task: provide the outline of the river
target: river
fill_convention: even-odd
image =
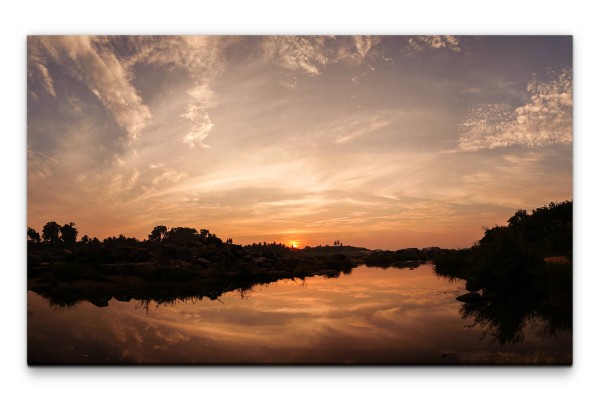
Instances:
[[[430,263],[411,269],[358,267],[338,278],[312,277],[305,280],[282,280],[266,285],[258,285],[247,291],[231,291],[214,300],[208,298],[181,300],[168,304],[159,304],[137,300],[122,302],[112,299],[106,308],[84,302],[68,308],[54,306],[34,292],[28,291],[28,362],[33,365],[44,364],[426,364],[570,364],[572,357],[572,330],[561,330],[549,333],[546,322],[534,318],[526,320],[509,341],[502,340],[505,327],[495,319],[478,319],[477,314],[461,315],[463,304],[455,299],[465,284],[436,277]]]

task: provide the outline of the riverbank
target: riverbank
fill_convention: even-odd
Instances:
[[[276,258],[277,264],[263,256],[247,261],[239,261],[226,266],[207,263],[193,264],[181,261],[174,261],[168,265],[155,262],[105,264],[87,264],[71,262],[58,262],[38,265],[29,269],[28,288],[48,299],[53,304],[60,306],[70,306],[86,300],[97,306],[107,306],[109,300],[113,298],[123,301],[134,299],[153,300],[159,302],[168,302],[175,299],[207,297],[214,300],[225,292],[237,289],[245,290],[257,284],[264,284],[283,279],[302,279],[313,276],[338,277],[342,274],[349,274],[354,267],[361,263],[360,258],[349,258],[341,253],[327,257],[295,258]]]

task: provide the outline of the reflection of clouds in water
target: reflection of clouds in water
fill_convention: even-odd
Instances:
[[[380,274],[373,274],[374,270],[363,268],[354,270],[352,275],[336,280],[327,280],[321,277],[309,278],[301,285],[290,282],[258,288],[255,296],[242,300],[237,293],[225,294],[222,298],[223,303],[204,301],[192,305],[186,304],[185,308],[159,308],[146,318],[154,324],[160,323],[163,331],[166,327],[184,332],[186,336],[200,337],[225,344],[251,343],[255,346],[278,347],[316,347],[326,336],[353,337],[370,340],[392,339],[401,336],[407,341],[412,328],[424,328],[434,323],[434,319],[440,315],[457,313],[455,305],[445,308],[430,319],[419,315],[425,310],[431,314],[431,307],[440,307],[439,284],[435,279],[433,285],[429,283],[432,278],[427,267],[420,270],[387,270],[385,279],[379,279]]]
[[[96,336],[121,348],[118,361],[153,362],[166,360],[185,361],[191,355],[201,355],[208,360],[236,360],[249,358],[258,361],[264,360],[266,354],[279,350],[287,350],[290,358],[315,358],[322,353],[336,360],[336,356],[319,352],[325,347],[340,353],[346,352],[346,348],[355,349],[368,349],[374,352],[389,347],[381,344],[388,342],[391,349],[400,338],[405,348],[414,342],[413,333],[423,331],[432,320],[419,315],[423,309],[422,303],[430,306],[428,313],[439,301],[427,288],[432,277],[427,268],[412,271],[388,269],[384,274],[385,279],[379,279],[382,271],[363,268],[355,269],[352,275],[335,280],[327,280],[321,277],[309,278],[304,283],[283,282],[257,288],[254,296],[247,299],[240,299],[239,294],[228,293],[221,298],[224,303],[208,300],[150,307],[148,311],[132,308],[132,303],[110,302],[110,314],[102,314],[103,318],[96,324]],[[93,308],[96,313],[97,308],[85,304],[85,309]],[[457,314],[451,307],[447,312]]]
[[[303,283],[279,282],[257,288],[253,296],[242,300],[236,292],[224,294],[220,302],[207,299],[194,302],[181,302],[149,308],[148,312],[135,308],[135,301],[128,303],[110,301],[108,308],[98,308],[87,303],[73,309],[43,314],[32,307],[34,319],[30,319],[29,337],[36,339],[30,353],[41,355],[35,351],[67,344],[89,354],[83,362],[95,359],[101,362],[126,363],[297,362],[345,362],[412,363],[439,361],[442,352],[450,358],[469,358],[464,354],[482,352],[492,355],[502,349],[480,340],[480,328],[467,328],[468,323],[459,318],[460,303],[456,302],[452,292],[458,284],[437,279],[431,272],[430,266],[411,270],[388,269],[384,270],[361,267],[349,275],[332,281],[319,277],[309,278]],[[543,340],[532,339],[527,343],[511,349],[515,352],[529,352],[532,346],[542,350],[551,349]],[[44,301],[34,295],[31,304],[44,308]],[[568,338],[554,347],[561,350]],[[57,354],[47,354],[48,358],[59,360]],[[80,360],[66,353],[71,362]]]
[[[158,345],[154,345],[152,349],[167,349],[169,345],[178,343],[183,342],[188,342],[190,339],[190,337],[185,335],[178,331],[170,334],[166,334],[159,330],[155,332],[156,337],[164,340],[166,344],[162,346]]]
[[[117,341],[121,343],[129,343],[127,344],[135,343],[142,344],[144,341],[144,339],[139,328],[135,326],[128,323],[128,319],[124,319],[124,316],[120,315],[110,315],[104,320],[108,327],[112,332],[116,338]]]

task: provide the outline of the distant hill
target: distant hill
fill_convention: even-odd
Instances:
[[[306,247],[295,252],[303,256],[314,256],[325,255],[342,254],[346,255],[351,256],[368,252],[372,251],[366,248],[350,246],[346,245],[338,246],[328,246],[330,245],[320,246],[321,245],[314,247]]]

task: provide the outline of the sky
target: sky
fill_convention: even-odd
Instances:
[[[470,246],[483,235],[483,228],[503,224],[518,209],[530,209],[573,198],[572,38],[568,36],[168,36],[29,36],[27,42],[27,224],[40,232],[46,221],[75,222],[80,234],[102,238],[120,234],[145,239],[155,225],[201,227],[242,244],[262,241],[314,246],[339,240],[346,244],[385,249],[436,246],[454,248]]]

